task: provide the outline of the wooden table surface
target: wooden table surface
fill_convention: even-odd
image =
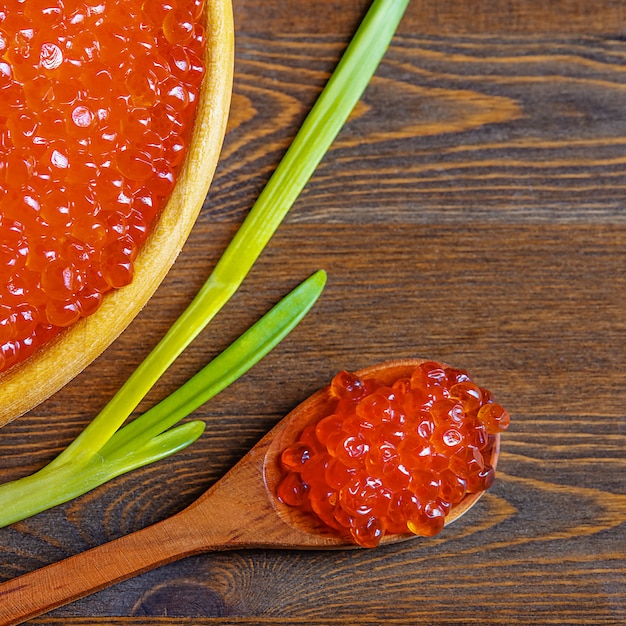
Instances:
[[[626,239],[626,0],[413,0],[386,57],[356,111],[240,291],[159,384],[143,407],[166,395],[233,340],[290,289],[319,267],[328,270],[329,282],[318,304],[291,336],[253,370],[196,413],[208,430],[191,448],[170,459],[117,480],[76,501],[0,531],[0,578],[8,579],[156,522],[184,508],[225,473],[275,422],[340,369],[356,369],[385,359],[418,356],[442,360],[471,371],[510,411],[514,422],[503,438],[497,483],[475,508],[436,538],[368,551],[308,552],[256,550],[195,556],[126,581],[33,621],[49,625],[268,624],[620,624],[626,623],[626,287],[625,283]],[[4,481],[34,471],[65,447],[100,409],[195,294],[283,154],[369,4],[367,0],[235,0],[236,69],[232,114],[221,161],[203,212],[177,264],[142,314],[102,357],[53,398],[0,431],[0,470]]]

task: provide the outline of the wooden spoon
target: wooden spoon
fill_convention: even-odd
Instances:
[[[0,625],[17,624],[106,587],[170,562],[206,551],[247,548],[330,549],[358,547],[348,540],[317,524],[311,517],[280,503],[275,495],[280,475],[278,459],[282,451],[296,439],[304,427],[319,420],[324,415],[330,399],[329,386],[315,393],[286,416],[219,481],[190,506],[179,513],[154,525],[12,580],[0,585]],[[363,377],[375,377],[387,384],[410,373],[423,360],[399,360],[384,363],[356,372]],[[445,524],[455,521],[475,504],[483,493],[468,496],[450,511]],[[415,538],[413,534],[387,535],[382,543],[393,543]],[[499,448],[499,436],[488,461],[495,467]]]
[[[153,294],[174,262],[188,236],[206,197],[215,170],[225,133],[232,90],[234,35],[231,0],[210,0],[205,7],[207,43],[205,60],[206,71],[199,99],[194,128],[185,163],[182,168],[175,188],[152,233],[135,262],[135,275],[132,283],[128,286],[108,294],[99,310],[95,314],[76,323],[27,361],[0,375],[0,427],[34,407],[65,385],[107,348],[135,317]]]

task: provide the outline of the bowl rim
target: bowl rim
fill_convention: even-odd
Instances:
[[[205,59],[206,67],[190,146],[173,192],[135,262],[135,274],[131,285],[108,293],[99,309],[93,314],[76,322],[31,357],[0,375],[0,427],[32,409],[67,384],[100,355],[128,326],[152,296],[172,266],[189,235],[203,205],[216,168],[225,135],[232,92],[234,57],[234,26],[231,0],[210,0],[205,6],[207,45]]]

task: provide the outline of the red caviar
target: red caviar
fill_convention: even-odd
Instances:
[[[332,412],[304,430],[298,441],[284,450],[281,456],[282,478],[277,490],[278,499],[286,504],[314,514],[328,526],[340,532],[349,534],[354,542],[365,547],[375,547],[386,533],[411,533],[424,536],[433,536],[443,529],[447,513],[468,494],[486,490],[493,483],[495,472],[489,462],[497,434],[507,428],[510,420],[508,412],[494,401],[491,393],[475,384],[468,373],[433,362],[425,362],[415,368],[410,376],[398,379],[389,387],[374,379],[363,379],[344,371],[336,375],[331,384]]]
[[[205,33],[202,25],[204,0],[5,0],[0,7],[0,274],[0,372],[22,361],[64,328],[97,310],[106,291],[127,285],[133,278],[134,260],[158,214],[172,191],[189,139],[204,68]]]

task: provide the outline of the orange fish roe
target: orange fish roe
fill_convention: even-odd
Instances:
[[[22,361],[62,329],[97,310],[106,291],[127,285],[132,279],[134,260],[158,213],[170,195],[189,140],[204,69],[205,32],[202,24],[204,0],[5,0],[0,7],[0,274],[0,372]]]
[[[278,499],[286,504],[316,515],[328,526],[351,537],[354,542],[365,547],[375,547],[386,533],[411,533],[423,536],[433,536],[443,529],[447,513],[468,494],[486,490],[493,483],[495,472],[489,462],[497,434],[507,428],[510,420],[509,414],[498,404],[494,403],[492,394],[476,385],[466,372],[430,361],[418,366],[409,377],[398,379],[390,388],[373,379],[363,379],[344,371],[334,377],[330,389],[335,409],[315,424],[306,427],[296,442],[283,451],[280,461],[284,473],[277,490]]]

